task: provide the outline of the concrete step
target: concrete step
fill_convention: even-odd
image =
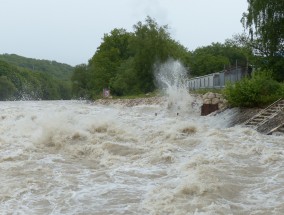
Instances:
[[[283,123],[279,125],[274,128],[267,133],[269,135],[273,134],[280,135],[284,135],[284,123]]]
[[[264,120],[268,117],[265,118],[263,117],[257,117],[259,118],[255,118],[250,121],[252,121],[259,122]]]
[[[262,111],[251,118],[244,123],[244,126],[253,127],[256,129],[274,117],[283,110],[284,110],[284,100],[280,100],[280,99],[275,102]],[[279,129],[281,127],[280,125]],[[277,128],[278,130],[278,127]]]
[[[265,113],[261,114],[263,117],[270,117],[272,115],[269,113]]]

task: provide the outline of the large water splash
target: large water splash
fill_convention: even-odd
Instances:
[[[192,97],[189,93],[188,84],[187,86],[188,81],[187,72],[186,68],[177,60],[170,59],[166,62],[162,64],[156,66],[155,73],[156,82],[159,88],[165,93],[168,98],[168,109],[178,113],[179,112],[192,112],[193,106],[197,104],[196,99]]]

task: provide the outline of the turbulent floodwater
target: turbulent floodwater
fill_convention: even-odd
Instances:
[[[19,101],[17,102],[0,102],[0,214],[201,214],[284,214],[284,137],[262,135],[248,128],[235,127],[226,128],[232,112],[228,111],[216,116],[199,117],[199,111],[192,110],[178,115],[162,105],[147,105],[130,107],[120,106],[104,106],[78,101]]]

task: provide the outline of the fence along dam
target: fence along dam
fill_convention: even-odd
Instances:
[[[190,78],[188,81],[188,86],[190,90],[203,89],[221,88],[225,87],[226,83],[231,82],[229,83],[234,83],[240,80],[251,73],[251,70],[247,68],[241,67],[235,67],[237,68],[233,68],[226,70],[210,74],[202,76]]]

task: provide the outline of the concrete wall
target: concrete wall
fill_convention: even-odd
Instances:
[[[228,71],[224,71],[203,76],[193,78],[189,79],[188,84],[189,90],[202,89],[221,88],[225,87],[226,83],[229,82],[234,83],[240,80],[247,75],[247,70],[243,68],[236,68]]]

